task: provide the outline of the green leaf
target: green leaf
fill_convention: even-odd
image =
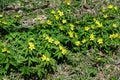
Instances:
[[[8,70],[10,66],[10,64],[8,62],[5,67],[5,70]]]

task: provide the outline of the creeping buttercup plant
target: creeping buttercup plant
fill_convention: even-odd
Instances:
[[[26,28],[23,28],[19,20],[21,18],[20,15],[16,15],[11,17],[6,17],[0,13],[0,31],[1,29],[0,36],[1,40],[0,41],[0,57],[1,55],[0,62],[0,74],[3,75],[8,75],[12,72],[21,74],[25,79],[30,78],[33,76],[40,78],[44,77],[49,73],[53,73],[56,69],[56,65],[60,63],[65,62],[65,60],[71,60],[69,59],[68,59],[72,53],[79,52],[86,54],[86,50],[94,49],[101,52],[105,54],[112,54],[120,45],[120,29],[119,25],[118,12],[119,12],[118,7],[111,4],[107,6],[106,6],[100,11],[99,16],[95,16],[90,14],[86,14],[83,18],[79,19],[72,18],[69,14],[72,13],[73,9],[70,0],[66,0],[66,3],[62,4],[60,8],[61,9],[52,9],[48,10],[49,14],[48,19],[44,21],[42,20],[37,20],[45,22],[42,24],[38,24],[35,26],[30,27]],[[63,11],[63,7],[65,7],[64,9]]]

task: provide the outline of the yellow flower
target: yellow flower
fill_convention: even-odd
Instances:
[[[41,58],[43,62],[44,61],[50,61],[50,58],[49,58],[44,55],[43,54]]]
[[[114,38],[120,37],[119,36],[117,32],[114,36]]]
[[[102,28],[102,23],[100,23],[97,19],[95,22],[98,26],[98,28]]]
[[[0,13],[0,17],[3,17],[2,13],[1,15]]]
[[[2,21],[2,24],[7,24],[7,22],[6,21]]]
[[[54,45],[59,45],[60,43],[58,40],[54,42],[56,44]]]
[[[120,35],[119,34],[118,39],[120,39]]]
[[[67,52],[67,50],[66,49],[62,49],[62,53],[64,56]]]
[[[74,30],[74,25],[72,24],[70,24],[70,29],[73,30]]]
[[[85,28],[85,31],[88,31],[89,29],[89,27],[87,25]]]
[[[83,44],[86,43],[86,39],[83,39],[82,42]]]
[[[44,61],[46,60],[46,56],[44,55],[43,54],[41,58],[43,62]]]
[[[47,23],[48,25],[52,25],[52,21],[48,20]]]
[[[54,40],[50,37],[48,40],[48,42],[52,43],[53,41]]]
[[[59,30],[64,30],[64,28],[61,24],[59,28],[61,29]]]
[[[93,34],[90,34],[90,40],[94,40],[95,38]]]
[[[102,44],[103,43],[103,39],[101,38],[99,38],[97,42],[100,44]]]
[[[21,16],[19,15],[15,15],[16,18],[19,18]]]
[[[55,10],[52,10],[51,13],[54,14],[55,14]]]
[[[75,32],[75,38],[78,38],[78,36]]]
[[[58,10],[58,12],[59,16],[63,16],[64,14],[62,11]]]
[[[118,10],[118,7],[116,6],[113,7],[115,8],[113,9]]]
[[[67,23],[67,22],[64,18],[62,21],[63,24]]]
[[[7,49],[7,53],[10,53],[9,49],[8,51]]]
[[[105,18],[107,18],[109,16],[106,14],[102,16]]]
[[[93,18],[93,21],[96,21],[96,18]]]
[[[113,38],[113,34],[112,34],[108,37],[112,39]]]
[[[46,28],[46,26],[44,25],[41,26],[44,28]],[[44,23],[44,22],[43,21],[43,23]]]
[[[91,25],[91,28],[94,29],[95,29],[94,25]]]
[[[29,49],[31,50],[35,49],[35,47],[33,43],[31,42],[29,42]]]
[[[75,44],[77,46],[81,45],[80,44],[80,41],[76,41]]]
[[[79,24],[80,24],[80,21],[77,21],[74,23]]]
[[[54,15],[56,20],[59,20],[59,16],[58,15]]]
[[[73,36],[73,32],[71,31],[68,32],[70,38],[71,38],[75,37]]]
[[[2,52],[6,52],[7,50],[8,49],[4,48],[3,47]]]
[[[113,8],[113,5],[108,5],[108,8],[111,9]]]
[[[116,38],[113,36],[116,34],[112,34],[108,37],[112,39],[112,38]]]
[[[3,47],[2,52],[5,52],[10,53],[9,49],[8,51],[7,48],[4,48]]]
[[[60,45],[59,44],[59,49],[62,50],[64,48]]]
[[[47,61],[49,62],[50,60],[51,59],[47,57],[46,60]]]
[[[119,37],[118,33],[114,34],[112,34],[108,37],[112,39]]]
[[[105,12],[106,10],[106,8],[104,6],[102,9],[102,12]]]
[[[69,0],[65,0],[66,4],[69,5],[70,5],[71,1]]]
[[[98,28],[103,28],[101,27],[103,26],[101,22],[98,26]]]
[[[97,19],[95,22],[98,26],[100,23]]]
[[[45,40],[48,40],[49,38],[48,34],[47,36],[46,34]]]
[[[115,24],[111,25],[115,28],[117,28],[117,25]]]
[[[97,61],[103,60],[101,58],[97,58]]]

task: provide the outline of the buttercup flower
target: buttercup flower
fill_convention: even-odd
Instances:
[[[80,21],[77,21],[74,23],[79,24],[80,24]]]
[[[10,53],[9,49],[8,51],[7,49],[7,53]]]
[[[105,12],[106,10],[106,8],[104,6],[102,9],[102,12]]]
[[[102,26],[102,22],[101,24],[100,22],[96,20],[95,22],[98,26],[98,28],[102,28],[103,24]]]
[[[95,22],[98,26],[100,23],[97,19]]]
[[[103,60],[101,58],[97,58],[97,61]]]
[[[115,8],[113,9],[118,10],[118,7],[116,6],[113,7]]]
[[[63,16],[64,14],[62,11],[58,10],[58,12],[59,16]]]
[[[45,40],[48,40],[49,38],[48,34],[47,36],[46,34]]]
[[[2,13],[1,15],[0,13],[0,17],[3,17]]]
[[[108,8],[111,9],[113,8],[113,5],[108,5]]]
[[[74,25],[72,24],[70,24],[70,29],[73,30],[74,30]]]
[[[54,45],[59,45],[60,43],[58,40],[54,42],[56,44]]]
[[[31,50],[35,49],[35,47],[33,43],[31,42],[29,42],[29,49]]]
[[[115,35],[114,33],[114,38],[120,37],[119,36],[117,32]]]
[[[47,57],[46,60],[48,63],[50,60],[50,58]]]
[[[59,16],[58,15],[54,15],[56,20],[59,20]]]
[[[75,38],[78,38],[78,36],[75,32]]]
[[[48,20],[47,23],[48,25],[52,25],[52,21]]]
[[[89,29],[89,27],[87,25],[85,28],[85,31],[88,31]]]
[[[115,24],[113,24],[112,27],[117,28],[117,25]]]
[[[118,33],[114,34],[112,34],[108,37],[112,39],[119,37]]]
[[[64,28],[61,24],[59,27],[60,30],[64,30]]]
[[[3,47],[2,52],[6,52],[7,50],[8,49],[4,48]]]
[[[55,14],[55,10],[52,10],[51,13],[54,14]]]
[[[77,46],[81,45],[80,44],[80,41],[76,41],[75,44]]]
[[[46,60],[46,56],[44,55],[41,57],[43,62],[44,61]]]
[[[48,42],[52,43],[53,41],[54,40],[50,37],[48,40]]]
[[[44,61],[50,61],[50,58],[49,58],[44,55],[43,54],[41,58],[43,62]]]
[[[94,29],[95,29],[94,25],[91,25],[91,28]]]
[[[66,4],[69,5],[70,5],[71,1],[69,0],[65,0]]]
[[[99,38],[97,42],[100,44],[102,44],[103,43],[103,39],[101,38]]]
[[[8,51],[7,48],[4,47],[2,50],[2,52],[5,52],[10,53],[9,49]]]
[[[59,49],[62,50],[64,48],[60,45],[59,44]]]
[[[64,18],[62,21],[63,24],[67,23],[67,22]]]
[[[103,26],[101,22],[98,26],[98,28],[103,28],[101,27]]]
[[[67,52],[67,50],[66,49],[62,49],[62,53],[64,56]]]
[[[102,16],[105,18],[107,18],[109,16],[106,14]]]
[[[90,40],[94,40],[95,38],[93,34],[90,34]]]
[[[71,31],[68,32],[70,38],[73,38],[73,32]]]
[[[21,16],[19,15],[15,15],[16,18],[19,18]]]
[[[83,39],[82,42],[83,44],[86,43],[86,39]]]
[[[3,22],[1,23],[6,25],[8,23],[5,21],[1,21]]]
[[[93,21],[96,21],[96,18],[93,18]]]

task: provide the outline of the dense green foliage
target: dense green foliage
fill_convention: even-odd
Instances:
[[[48,73],[53,73],[56,69],[56,65],[65,61],[69,60],[71,54],[79,52],[85,55],[87,50],[93,49],[97,50],[94,52],[101,52],[107,55],[112,54],[113,52],[117,53],[116,51],[120,45],[120,27],[119,22],[120,20],[118,16],[120,11],[119,10],[117,6],[112,5],[104,6],[98,14],[98,16],[96,16],[89,14],[85,14],[83,18],[79,19],[72,17],[71,15],[74,9],[70,4],[68,1],[67,4],[62,4],[60,8],[58,10],[54,9],[52,9],[48,10],[47,14],[48,16],[47,20],[39,19],[38,17],[36,20],[36,24],[38,24],[34,26],[34,25],[27,28],[25,28],[21,26],[21,22],[18,20],[22,17],[19,14],[15,15],[9,17],[3,14],[0,14],[0,66],[0,74],[3,75],[8,75],[11,73],[18,73],[22,75],[23,77],[28,78],[32,78],[32,76],[34,76],[40,78],[44,77]],[[87,72],[96,73],[96,71],[89,69],[89,71]]]

